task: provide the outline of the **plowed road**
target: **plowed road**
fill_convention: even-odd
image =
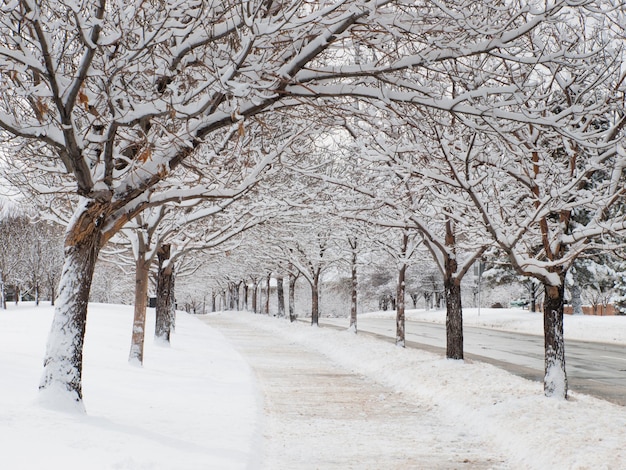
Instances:
[[[567,340],[565,345],[566,355],[566,365],[570,390],[595,396],[620,405],[626,406],[626,349],[623,345]],[[466,358],[490,363],[528,379],[543,381],[544,359],[543,337],[538,336],[473,327],[464,327],[464,349]],[[412,321],[406,321],[406,345],[445,355],[445,325]],[[358,318],[358,330],[362,333],[370,333],[391,341],[395,339],[395,320],[383,318]],[[347,319],[324,318],[319,320],[321,326],[347,327]]]

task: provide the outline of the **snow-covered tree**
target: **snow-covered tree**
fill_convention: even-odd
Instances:
[[[587,2],[554,1],[528,9],[527,2],[511,1],[506,7],[468,0],[452,4],[408,4],[399,0],[356,0],[321,2],[251,0],[229,3],[151,0],[129,4],[124,0],[75,1],[71,2],[18,0],[0,5],[0,124],[4,154],[15,170],[35,190],[63,189],[76,202],[65,236],[65,264],[40,387],[43,391],[59,390],[82,407],[82,357],[88,297],[97,256],[102,246],[143,209],[171,201],[195,198],[216,189],[214,184],[195,180],[207,163],[240,167],[243,178],[255,178],[274,157],[274,140],[248,147],[245,142],[253,126],[261,136],[266,132],[262,120],[282,109],[304,108],[332,98],[356,97],[383,102],[403,101],[468,115],[504,117],[528,122],[541,117],[541,112],[512,110],[509,101],[526,102],[533,91],[531,84],[485,84],[450,98],[442,81],[426,83],[429,75],[439,77],[449,63],[460,57],[497,56],[504,63],[517,60],[528,47],[525,37],[545,25],[559,24],[565,11],[585,8]],[[533,64],[559,60],[570,52],[559,43],[558,52],[531,58]],[[353,44],[357,42],[372,52],[356,61]],[[533,45],[532,52],[544,50]]]
[[[34,215],[33,209],[23,204],[0,199],[0,306],[6,306],[6,289],[8,285],[15,290],[15,302],[25,296],[34,299],[37,305],[44,294],[54,305],[54,299],[62,262],[62,236],[60,227],[47,221],[38,219]]]

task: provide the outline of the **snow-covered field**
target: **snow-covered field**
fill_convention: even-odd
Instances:
[[[42,408],[37,401],[37,390],[48,331],[51,323],[52,309],[47,306],[9,305],[9,311],[0,310],[0,468],[9,470],[58,469],[68,470],[125,469],[133,470],[148,469],[178,470],[239,469],[259,460],[259,410],[257,390],[248,366],[219,333],[201,324],[195,318],[180,314],[170,349],[153,345],[154,320],[153,309],[149,311],[144,367],[131,366],[128,362],[132,324],[132,307],[100,304],[90,304],[84,360],[84,393],[87,415],[66,414]]]
[[[10,469],[202,469],[256,468],[261,465],[263,420],[257,384],[247,364],[222,335],[191,316],[180,313],[170,349],[155,347],[149,328],[143,369],[127,364],[133,308],[98,304],[90,306],[85,355],[84,390],[87,415],[65,414],[42,408],[37,401],[37,387],[52,312],[49,307],[13,306],[0,313],[0,467]],[[404,349],[370,338],[257,315],[239,313],[236,318],[317,351],[354,372],[368,376],[411,399],[435,408],[469,435],[479,435],[510,459],[510,469],[626,469],[622,434],[626,426],[626,408],[575,393],[569,401],[543,398],[541,384],[527,381],[486,364],[453,362],[421,351]],[[481,310],[480,318],[469,310],[465,315],[467,324],[479,323],[529,332],[541,325],[541,316],[523,311]],[[603,339],[607,329],[612,340],[623,341],[626,318],[566,317],[566,331],[580,331],[584,339]],[[409,313],[423,319],[443,316],[442,312],[415,312]],[[316,451],[313,445],[310,450],[312,462]],[[148,325],[153,325],[153,316],[149,314]]]

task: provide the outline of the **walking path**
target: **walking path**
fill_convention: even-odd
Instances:
[[[504,456],[500,455],[488,444],[465,432],[459,424],[445,419],[434,404],[412,402],[402,394],[343,368],[326,357],[301,345],[248,325],[234,313],[199,317],[223,334],[246,359],[256,374],[263,397],[264,414],[263,435],[264,457],[263,468],[270,470],[290,469],[357,469],[361,470],[370,469],[509,469]]]

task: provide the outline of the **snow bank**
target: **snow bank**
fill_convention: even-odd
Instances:
[[[538,335],[543,337],[543,318],[541,313],[520,309],[501,309],[483,308],[479,310],[475,308],[463,308],[463,322],[465,326],[475,326]],[[564,333],[566,339],[626,344],[626,316],[606,316],[564,315]],[[445,324],[445,310],[418,310],[407,310],[405,314],[407,320],[421,321]],[[380,311],[359,315],[360,318],[366,317],[381,318],[395,318],[395,311]]]
[[[154,325],[153,309],[149,310],[144,366],[140,368],[128,363],[132,324],[132,307],[91,304],[89,310],[86,344],[84,355],[84,389],[86,415],[66,414],[45,409],[37,404],[37,390],[47,336],[52,318],[51,307],[13,306],[7,311],[0,310],[0,437],[0,467],[14,470],[29,470],[37,468],[90,469],[233,469],[256,468],[260,458],[258,430],[260,416],[259,395],[250,369],[241,357],[219,333],[184,314],[179,314],[171,348],[160,348],[153,345]]]

